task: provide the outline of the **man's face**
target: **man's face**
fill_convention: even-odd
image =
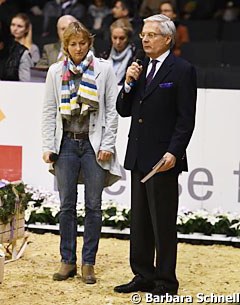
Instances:
[[[162,3],[164,4],[160,5],[160,13],[163,14],[168,17],[172,20],[174,20],[176,17],[176,15],[173,10],[172,6],[168,3]]]
[[[128,12],[129,14],[128,10],[124,9],[122,5],[121,1],[117,1],[115,4],[115,5],[112,10],[113,17],[117,19],[122,18],[128,16]]]
[[[158,57],[162,54],[166,52],[170,47],[171,37],[162,35],[161,31],[160,30],[159,23],[154,21],[149,21],[144,24],[142,31],[143,39],[142,37],[142,42],[143,48],[147,56],[148,56],[154,59]]]
[[[61,17],[63,18],[59,19],[57,26],[57,30],[60,42],[61,40],[62,42],[63,37],[63,33],[66,28],[67,28],[69,24],[77,20],[74,19],[66,18]]]

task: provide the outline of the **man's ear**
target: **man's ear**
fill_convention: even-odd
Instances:
[[[169,36],[165,36],[166,45],[170,45],[172,40],[173,39]]]

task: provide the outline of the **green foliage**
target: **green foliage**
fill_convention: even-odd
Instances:
[[[18,212],[22,213],[27,207],[29,199],[30,201],[31,195],[25,192],[24,184],[21,182],[16,182],[14,183],[10,183],[6,184],[0,188],[0,221],[3,223],[8,223],[12,219],[14,215]]]

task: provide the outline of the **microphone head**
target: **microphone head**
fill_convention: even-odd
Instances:
[[[145,57],[145,53],[142,49],[138,49],[136,53],[135,59],[136,57],[135,61],[139,64],[137,65],[142,65],[142,63]]]
[[[49,160],[52,162],[56,162],[58,158],[58,154],[54,153],[51,153],[49,156]]]

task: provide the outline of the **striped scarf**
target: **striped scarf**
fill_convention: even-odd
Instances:
[[[70,120],[73,115],[80,113],[80,116],[84,116],[88,114],[89,111],[94,111],[98,109],[98,97],[94,74],[93,52],[90,50],[83,61],[77,66],[67,57],[65,58],[63,66],[61,95],[60,112],[65,119]],[[71,76],[71,72],[75,74],[83,74],[77,91],[75,87],[74,81]]]

